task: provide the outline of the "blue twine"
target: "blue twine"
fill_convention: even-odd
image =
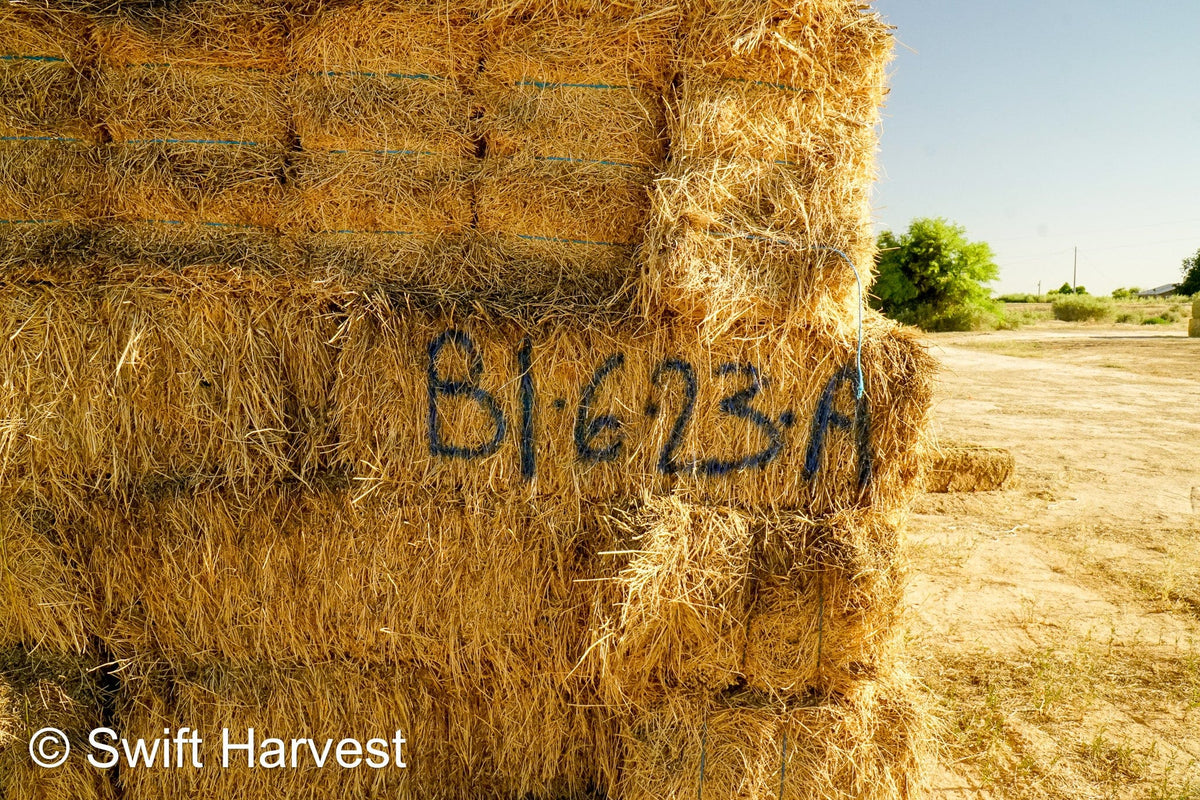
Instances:
[[[36,55],[10,54],[0,55],[0,60],[7,61],[16,61],[23,60],[52,63],[65,63],[65,59],[60,57]]]
[[[47,141],[70,142],[78,142],[82,140],[77,138],[50,136],[0,136],[0,141]]]
[[[223,140],[189,139],[158,138],[160,139],[141,139],[127,140],[122,144],[191,144],[212,145],[235,146],[258,147],[258,143],[251,141]]]
[[[568,157],[554,156],[535,156],[535,160],[544,161],[564,162],[577,163],[590,163],[611,166],[615,166],[632,169],[636,169],[635,165],[627,163],[604,160],[585,159]]]
[[[340,150],[328,150],[327,152],[331,154],[344,154],[355,153],[366,154],[389,155],[409,155],[432,156],[437,154],[427,151],[395,150],[380,150],[354,149],[348,150],[342,149]]]
[[[852,259],[840,249],[829,246],[818,245],[802,248],[806,250],[831,252],[841,257],[851,268],[856,278],[858,294],[857,320],[856,370],[857,376],[856,399],[861,399],[865,392],[865,382],[862,364],[863,336],[863,312],[864,290],[860,273]],[[765,241],[782,246],[796,246],[796,243],[786,240],[752,234],[738,234],[715,231],[708,231],[709,235],[719,238],[742,238],[750,240]]]
[[[406,231],[376,230],[358,230],[342,229],[328,232],[341,235],[348,234],[371,234],[394,235],[401,235],[406,236],[411,235],[415,235],[414,232]]]
[[[407,74],[409,73],[386,72],[384,76],[396,79],[409,80],[441,81],[446,79],[441,76],[419,73]],[[378,73],[373,72],[345,71],[316,71],[309,74],[335,77],[339,76],[358,77],[378,77]]]
[[[516,234],[518,238],[529,240],[538,241],[602,246],[615,247],[627,247],[628,245],[620,243],[605,242],[553,237],[546,237],[520,234]]]
[[[632,87],[626,86],[599,84],[571,83],[557,83],[527,80],[517,82],[512,85],[517,86],[532,86],[541,89],[574,88],[592,89],[599,90],[627,90]]]

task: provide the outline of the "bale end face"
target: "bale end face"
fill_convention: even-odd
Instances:
[[[1006,487],[1015,472],[1015,458],[1008,449],[981,447],[970,445],[950,445],[942,448],[940,452],[933,456],[926,474],[925,485],[926,492],[941,493],[996,491]]]

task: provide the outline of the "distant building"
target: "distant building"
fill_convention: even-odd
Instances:
[[[1168,284],[1156,288],[1140,292],[1137,297],[1144,298],[1151,298],[1164,297],[1170,295],[1175,294],[1179,288],[1179,284]]]

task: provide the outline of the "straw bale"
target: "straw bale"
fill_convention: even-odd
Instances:
[[[848,508],[894,509],[910,496],[919,473],[922,436],[930,395],[930,361],[912,335],[881,319],[868,318],[863,350],[865,402],[854,402],[854,343],[824,330],[788,325],[717,329],[666,321],[654,329],[609,321],[603,315],[547,317],[537,323],[492,319],[478,313],[402,314],[387,296],[372,296],[347,308],[335,401],[340,467],[369,483],[407,491],[419,503],[454,496],[536,499],[547,512],[556,507],[577,518],[581,502],[639,499],[644,491],[673,492],[694,500],[760,509],[791,508],[818,517]],[[521,381],[520,350],[529,338],[529,381]],[[532,410],[524,426],[523,395]],[[693,382],[695,401],[686,402]]]
[[[1195,316],[1189,320],[1189,338],[1200,338],[1200,317]]]
[[[936,493],[993,491],[1004,489],[1015,472],[1015,459],[1011,451],[1005,448],[983,447],[968,444],[946,443],[933,452],[926,472],[924,485],[925,491]]]
[[[840,250],[853,260],[865,286],[869,285],[874,248],[865,193],[868,183],[839,181],[838,170],[827,170],[815,153],[805,165],[719,159],[685,159],[675,164],[656,183],[653,196],[654,214],[648,229],[646,290],[649,298],[690,316],[751,317],[778,315],[780,309],[805,312],[811,319],[853,320],[859,299],[854,271],[833,249]]]
[[[501,680],[488,693],[449,691],[418,671],[368,669],[348,661],[270,671],[217,667],[184,676],[167,673],[132,682],[119,716],[127,730],[150,737],[186,723],[208,734],[203,747],[205,765],[220,764],[219,731],[225,727],[245,742],[244,730],[253,726],[258,742],[268,737],[314,737],[321,748],[326,738],[393,738],[398,729],[407,740],[400,750],[407,767],[376,769],[305,768],[291,769],[248,769],[244,761],[231,761],[230,769],[142,769],[130,772],[125,796],[133,799],[208,796],[330,798],[352,796],[381,796],[411,798],[580,796],[614,771],[615,725],[602,723],[602,711],[571,706],[552,679]]]
[[[472,223],[472,184],[467,173],[468,159],[455,156],[429,157],[407,152],[326,152],[304,151],[294,157],[288,192],[289,207],[285,213],[289,222],[302,230],[345,234],[426,235],[437,237],[464,232]]]
[[[87,741],[90,731],[101,724],[102,712],[106,702],[94,665],[71,658],[5,649],[0,651],[0,795],[9,800],[111,800],[116,794],[107,774],[90,766],[86,761],[87,754],[92,751]],[[31,735],[45,727],[53,727],[67,733],[71,747],[69,758],[63,766],[47,770],[35,765],[27,752]],[[47,743],[47,755],[54,753],[55,746]]]
[[[95,286],[6,285],[0,291],[0,324],[4,338],[0,354],[0,373],[8,390],[0,396],[0,416],[8,421],[2,456],[10,491],[27,490],[46,497],[77,498],[90,487],[123,494],[141,482],[185,478],[258,481],[310,473],[327,453],[330,433],[326,409],[333,354],[329,341],[335,329],[325,297],[289,282],[228,270],[206,275],[203,270],[146,270]]]
[[[5,281],[25,281],[77,279],[96,274],[94,251],[95,229],[86,224],[43,221],[0,221],[0,277]]]
[[[712,797],[754,800],[782,797],[817,800],[836,797],[863,800],[906,800],[923,797],[932,748],[932,740],[922,699],[908,682],[899,680],[880,684],[865,682],[848,694],[782,704],[747,691],[712,700],[676,699],[649,713],[631,718],[623,729],[625,756],[620,782],[611,796],[629,800],[672,797]]]
[[[91,591],[105,598],[99,634],[115,655],[135,660],[162,659],[174,665],[206,664],[218,660],[241,665],[350,659],[363,664],[406,664],[433,672],[457,687],[475,686],[479,672],[567,675],[584,652],[590,585],[573,582],[591,576],[599,562],[590,554],[607,544],[600,509],[573,524],[547,519],[525,504],[491,505],[446,502],[436,507],[415,505],[409,498],[381,492],[358,498],[361,489],[331,486],[318,491],[284,488],[246,496],[204,489],[138,496],[132,503],[93,503],[65,526],[71,547],[85,563]]]
[[[897,525],[862,513],[818,524],[797,515],[752,515],[732,509],[691,506],[671,497],[653,501],[639,512],[629,550],[617,553],[616,564],[600,573],[612,577],[606,605],[597,606],[588,658],[600,675],[602,695],[613,706],[647,708],[665,695],[715,694],[739,685],[789,698],[805,694],[814,686],[837,692],[886,670],[893,654],[891,632],[901,598],[900,562],[897,556]]]
[[[592,15],[579,18],[538,19],[499,26],[488,41],[488,51],[476,91],[483,111],[480,125],[489,153],[505,155],[517,154],[633,164],[640,167],[656,167],[665,154],[666,138],[663,92],[671,77],[671,57],[678,20],[669,7],[661,14],[632,18]]]
[[[462,0],[461,6],[470,10],[481,20],[491,23],[502,23],[517,19],[524,21],[551,21],[557,23],[567,20],[583,18],[626,19],[641,18],[645,21],[663,17],[677,18],[681,15],[685,4],[674,0]]]
[[[7,141],[0,140],[0,219],[6,224],[18,224],[79,221],[101,216],[104,211],[105,174],[101,149],[71,138],[27,139],[19,138]]]
[[[282,190],[280,183],[291,138],[284,94],[284,44],[286,31],[281,14],[238,3],[192,2],[168,13],[153,9],[140,9],[105,17],[95,30],[101,57],[99,101],[103,108],[102,119],[114,142],[108,165],[110,189],[120,218],[139,220],[204,221],[262,225],[273,225]]]
[[[95,137],[94,120],[89,119],[83,107],[87,94],[87,48],[90,24],[86,16],[68,12],[34,8],[5,3],[0,10],[0,137],[60,137],[91,139]]]
[[[82,653],[88,649],[87,637],[91,630],[95,610],[90,598],[82,592],[83,582],[70,552],[58,530],[55,514],[45,506],[5,501],[0,506],[0,652],[21,646],[48,653]]]
[[[300,144],[304,149],[394,151],[471,157],[476,149],[469,131],[471,100],[468,91],[482,55],[482,32],[465,14],[445,6],[413,4],[402,8],[375,2],[352,6],[322,9],[299,27],[290,43],[289,54],[293,68],[299,71],[289,99]]]
[[[1200,319],[1200,299],[1193,300],[1192,309],[1192,315],[1191,315],[1193,319]]]

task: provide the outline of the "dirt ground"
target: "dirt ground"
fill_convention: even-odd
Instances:
[[[1010,448],[1017,458],[1017,476],[1009,489],[993,493],[921,496],[911,524],[913,621],[909,633],[913,665],[942,708],[946,743],[935,798],[1144,798],[1148,800],[1200,800],[1200,339],[1188,339],[1179,326],[1105,326],[1048,322],[1015,331],[929,336],[930,347],[942,363],[933,424],[940,438]]]

